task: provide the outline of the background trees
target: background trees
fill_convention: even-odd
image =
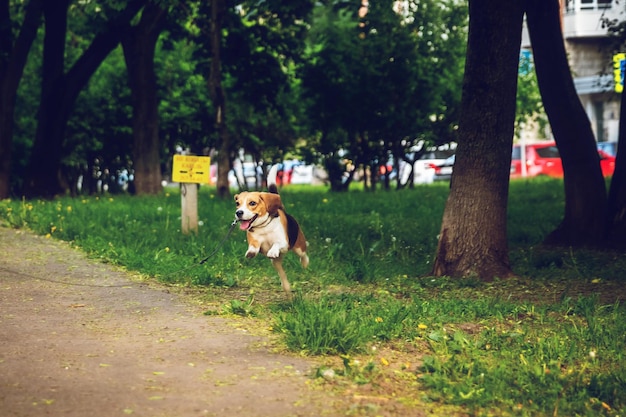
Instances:
[[[74,106],[77,96],[104,59],[119,43],[125,26],[139,11],[146,0],[131,0],[122,10],[108,9],[111,18],[102,24],[99,13],[106,13],[106,9],[100,9],[94,23],[100,30],[93,38],[89,45],[74,63],[66,63],[67,14],[70,4],[70,0],[45,1],[43,12],[45,23],[42,69],[41,92],[35,138],[23,188],[23,194],[29,197],[37,196],[50,197],[63,192],[67,187],[62,184],[61,169],[62,154],[66,125]],[[85,28],[78,25],[77,35]],[[74,55],[68,52],[67,56]]]
[[[307,45],[306,61],[301,70],[304,95],[310,103],[308,118],[317,133],[311,139],[329,174],[332,190],[345,190],[359,168],[368,173],[372,182],[376,181],[379,167],[385,167],[388,160],[401,161],[417,142],[426,140],[431,143],[448,142],[454,139],[452,133],[457,123],[460,79],[465,43],[466,15],[456,2],[436,2],[426,1],[406,3],[407,9],[399,9],[394,1],[370,2],[361,8],[331,4],[316,8]]]
[[[291,153],[327,165],[334,190],[346,189],[357,169],[366,172],[367,185],[373,189],[380,175],[388,188],[393,174],[378,169],[417,155],[409,151],[417,145],[452,141],[457,124],[467,13],[454,2],[409,1],[400,9],[392,0],[364,6],[359,2],[224,2],[220,47],[221,80],[228,109],[219,112],[228,121],[221,133],[215,118],[217,108],[208,88],[211,63],[217,58],[209,46],[212,8],[207,2],[147,1],[134,0],[100,4],[95,2],[75,4],[70,0],[49,4],[46,10],[47,25],[42,26],[21,87],[20,106],[16,115],[22,122],[18,136],[2,135],[18,152],[11,182],[14,193],[47,197],[66,192],[94,192],[99,174],[114,178],[118,169],[134,169],[138,192],[157,192],[160,172],[167,174],[170,156],[178,145],[198,153],[221,149],[225,168],[220,177],[224,178],[239,149],[268,164],[283,159]],[[159,111],[148,116],[145,100],[156,101]],[[32,114],[39,114],[34,133]],[[9,174],[3,182],[9,191]],[[224,149],[222,137],[230,138]],[[119,72],[128,72],[127,82]],[[152,64],[155,81],[150,81]],[[175,10],[165,23],[164,16]],[[129,141],[137,143],[134,152]]]

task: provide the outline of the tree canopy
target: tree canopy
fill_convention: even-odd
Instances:
[[[226,113],[229,144],[223,151],[231,161],[240,149],[267,164],[295,156],[327,166],[334,189],[346,189],[356,169],[372,172],[368,179],[377,182],[377,166],[402,160],[417,143],[439,144],[455,140],[468,13],[457,1],[409,1],[401,11],[393,0],[362,6],[360,2],[315,2],[305,0],[265,2],[226,2],[222,22],[220,48],[221,80],[228,105]],[[119,169],[135,170],[144,155],[131,145],[148,126],[158,126],[158,170],[167,177],[169,161],[177,146],[212,155],[223,145],[215,119],[215,101],[208,88],[211,64],[215,59],[210,46],[211,4],[206,2],[130,1],[75,3],[69,0],[38,8],[38,0],[25,4],[6,0],[4,19],[11,22],[13,36],[3,46],[7,51],[18,48],[17,28],[31,31],[32,43],[22,46],[25,71],[15,92],[17,107],[3,110],[10,120],[19,120],[18,129],[2,135],[5,150],[13,150],[12,165],[4,170],[5,197],[11,194],[48,197],[65,192],[96,192],[100,175],[107,174],[112,181]],[[154,56],[136,69],[141,75],[154,70],[155,86],[158,124],[141,121],[137,108],[137,85],[129,58],[138,52],[121,53],[133,45],[129,36],[137,36],[151,9],[162,10],[166,20],[155,33]],[[17,57],[5,62],[19,65]],[[137,173],[136,180],[148,174]]]

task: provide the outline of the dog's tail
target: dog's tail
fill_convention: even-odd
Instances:
[[[268,187],[268,192],[271,193],[275,194],[279,194],[276,184],[270,184]]]

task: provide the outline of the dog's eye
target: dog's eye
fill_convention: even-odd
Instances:
[[[249,204],[250,207],[254,207],[258,204],[254,201],[251,201]]]

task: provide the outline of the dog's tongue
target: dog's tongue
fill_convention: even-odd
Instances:
[[[251,220],[243,220],[239,223],[241,231],[242,230],[248,230],[251,224]]]

